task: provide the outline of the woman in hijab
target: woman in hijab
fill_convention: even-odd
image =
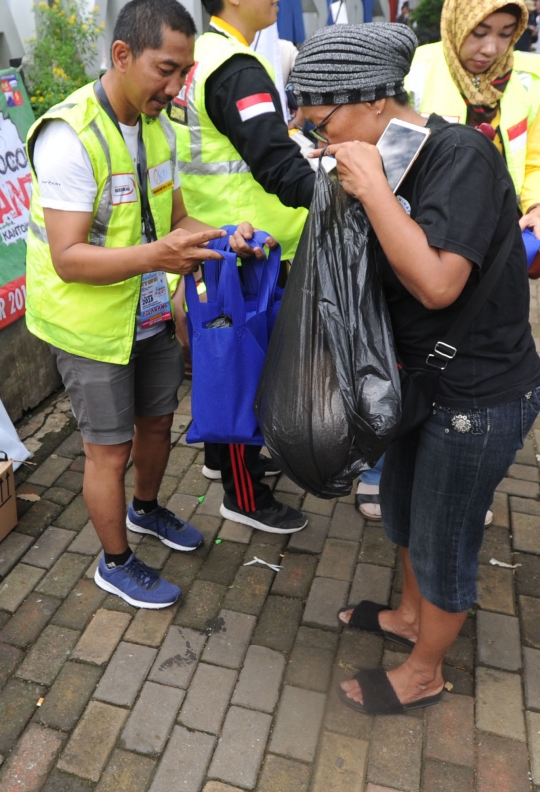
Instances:
[[[399,548],[403,569],[403,591],[398,609],[368,601],[342,609],[338,617],[348,627],[373,632],[413,649],[404,664],[387,673],[381,668],[363,671],[340,686],[340,694],[346,705],[371,714],[399,713],[437,703],[443,690],[442,662],[477,598],[476,578],[485,517],[494,493],[540,410],[540,363],[528,323],[529,293],[524,252],[516,211],[516,194],[506,166],[488,137],[469,127],[445,122],[439,115],[421,116],[409,105],[403,82],[415,53],[416,37],[407,27],[396,24],[333,26],[317,31],[302,47],[291,77],[293,90],[306,118],[315,125],[315,132],[329,142],[328,153],[335,156],[342,187],[363,204],[378,242],[378,265],[391,318],[397,354],[407,371],[428,369],[426,358],[444,337],[506,241],[510,251],[492,290],[460,347],[441,373],[432,412],[423,424],[391,444],[386,453],[381,483],[381,509],[386,534]],[[431,135],[395,197],[387,182],[376,143],[392,118],[429,127]]]
[[[493,141],[505,159],[517,193],[519,208],[523,216],[520,222],[521,228],[531,227],[540,238],[540,56],[514,51],[514,46],[527,26],[529,13],[524,0],[508,3],[503,0],[445,0],[441,20],[442,41],[418,48],[405,84],[411,95],[415,109],[422,114],[436,113],[450,121],[481,128]]]

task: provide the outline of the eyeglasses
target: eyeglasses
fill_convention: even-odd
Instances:
[[[328,139],[325,135],[321,134],[318,130],[323,129],[326,125],[331,116],[339,110],[343,105],[339,104],[331,110],[329,114],[317,125],[311,130],[310,130],[309,134],[314,136],[318,140],[325,143],[329,143]]]

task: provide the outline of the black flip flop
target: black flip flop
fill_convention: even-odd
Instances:
[[[362,600],[357,606],[348,605],[338,611],[338,619],[340,613],[346,612],[352,608],[353,612],[348,623],[339,620],[343,625],[351,628],[369,632],[382,636],[394,642],[412,649],[415,643],[409,639],[393,633],[382,630],[379,623],[378,616],[381,611],[390,609],[388,606],[379,604],[368,600]]]
[[[409,704],[403,704],[399,701],[384,669],[380,668],[360,671],[352,678],[357,680],[361,688],[364,703],[362,704],[348,697],[339,685],[338,690],[340,698],[349,707],[364,714],[375,715],[405,714],[409,711],[434,705],[441,700],[442,692],[433,696],[425,697]]]

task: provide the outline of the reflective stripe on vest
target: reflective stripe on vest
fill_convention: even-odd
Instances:
[[[189,83],[187,94],[187,116],[189,120],[191,162],[179,161],[179,170],[181,174],[196,175],[226,175],[240,173],[250,173],[250,167],[241,159],[229,161],[209,162],[203,162],[203,150],[202,133],[195,95],[197,80],[197,71],[202,69],[202,64],[195,64]]]
[[[29,230],[44,244],[48,245],[48,238],[46,228],[39,226],[30,216],[29,221]]]
[[[94,216],[89,240],[91,244],[104,247],[110,222],[112,217],[113,207],[111,194],[112,180],[112,167],[110,151],[108,144],[95,121],[91,121],[89,125],[101,146],[106,160],[108,172],[106,183],[96,212]]]

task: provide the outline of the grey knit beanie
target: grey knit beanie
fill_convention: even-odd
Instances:
[[[368,23],[357,25],[333,25],[320,29],[307,39],[300,51],[290,78],[296,99],[301,106],[332,105],[348,103],[369,102],[395,95],[404,92],[404,78],[408,74],[417,44],[416,36],[406,25],[391,23]]]

